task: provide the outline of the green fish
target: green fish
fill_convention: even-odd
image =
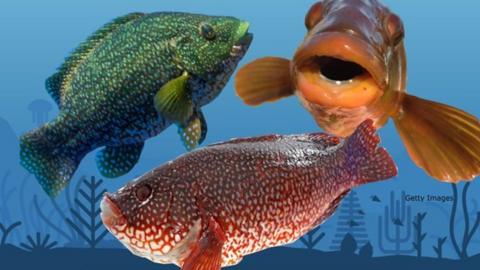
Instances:
[[[250,23],[231,17],[215,16],[170,12],[150,13],[133,13],[120,17],[105,25],[77,47],[55,74],[46,80],[46,88],[59,107],[60,112],[57,118],[41,127],[21,136],[21,165],[34,175],[49,196],[55,197],[66,187],[84,156],[99,147],[103,147],[96,156],[96,163],[102,175],[108,178],[116,178],[129,172],[138,161],[146,140],[157,135],[174,123],[178,126],[180,137],[189,151],[202,143],[207,133],[207,124],[200,108],[217,97],[226,84],[236,67],[247,51],[253,36],[248,31]]]

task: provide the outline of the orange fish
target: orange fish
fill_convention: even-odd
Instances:
[[[404,45],[404,28],[401,19],[376,0],[324,0],[313,5],[307,14],[305,23],[308,30],[308,34],[297,50],[292,61],[283,58],[271,57],[259,59],[247,65],[240,70],[236,78],[236,92],[248,105],[257,105],[296,94],[304,106],[313,116],[320,127],[335,135],[344,137],[350,135],[360,123],[367,119],[373,119],[377,128],[383,127],[391,117],[412,160],[432,177],[444,182],[456,183],[463,180],[471,180],[480,174],[480,123],[478,118],[454,107],[422,99],[406,93],[406,57]]]

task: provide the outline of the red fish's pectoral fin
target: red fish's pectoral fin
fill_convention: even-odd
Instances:
[[[395,124],[410,156],[416,165],[423,169],[432,177],[443,182],[457,183],[463,180],[471,180],[480,174],[480,124],[479,119],[459,109],[446,105],[418,98],[414,96],[406,95],[403,101],[400,112],[394,118]]]
[[[220,270],[222,262],[222,248],[225,241],[225,236],[223,231],[218,223],[211,217],[208,221],[208,225],[200,238],[193,248],[191,253],[185,261],[182,266],[181,270]]]
[[[294,94],[294,88],[291,80],[290,69],[290,60],[276,57],[267,57],[253,61],[240,69],[235,78],[235,86],[237,94],[247,105],[259,105],[265,102],[272,102],[282,98],[290,96]]]

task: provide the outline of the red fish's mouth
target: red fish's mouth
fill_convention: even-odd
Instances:
[[[115,229],[126,224],[127,222],[126,218],[125,218],[120,209],[117,205],[112,199],[110,195],[111,194],[105,193],[103,200],[102,200],[100,205],[101,211],[101,218],[106,227],[110,229]]]
[[[347,32],[321,32],[306,40],[297,52],[294,59],[294,69],[297,88],[307,100],[316,104],[329,107],[337,107],[354,108],[368,105],[380,97],[387,85],[387,68],[385,59],[375,46],[362,38]]]

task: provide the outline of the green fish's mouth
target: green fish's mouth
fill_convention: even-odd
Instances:
[[[252,34],[248,32],[250,25],[248,22],[244,21],[242,22],[241,22],[239,27],[236,33],[235,38],[236,41],[234,46],[233,46],[231,51],[230,54],[232,57],[241,57],[245,54],[249,47],[253,39],[253,34]]]

